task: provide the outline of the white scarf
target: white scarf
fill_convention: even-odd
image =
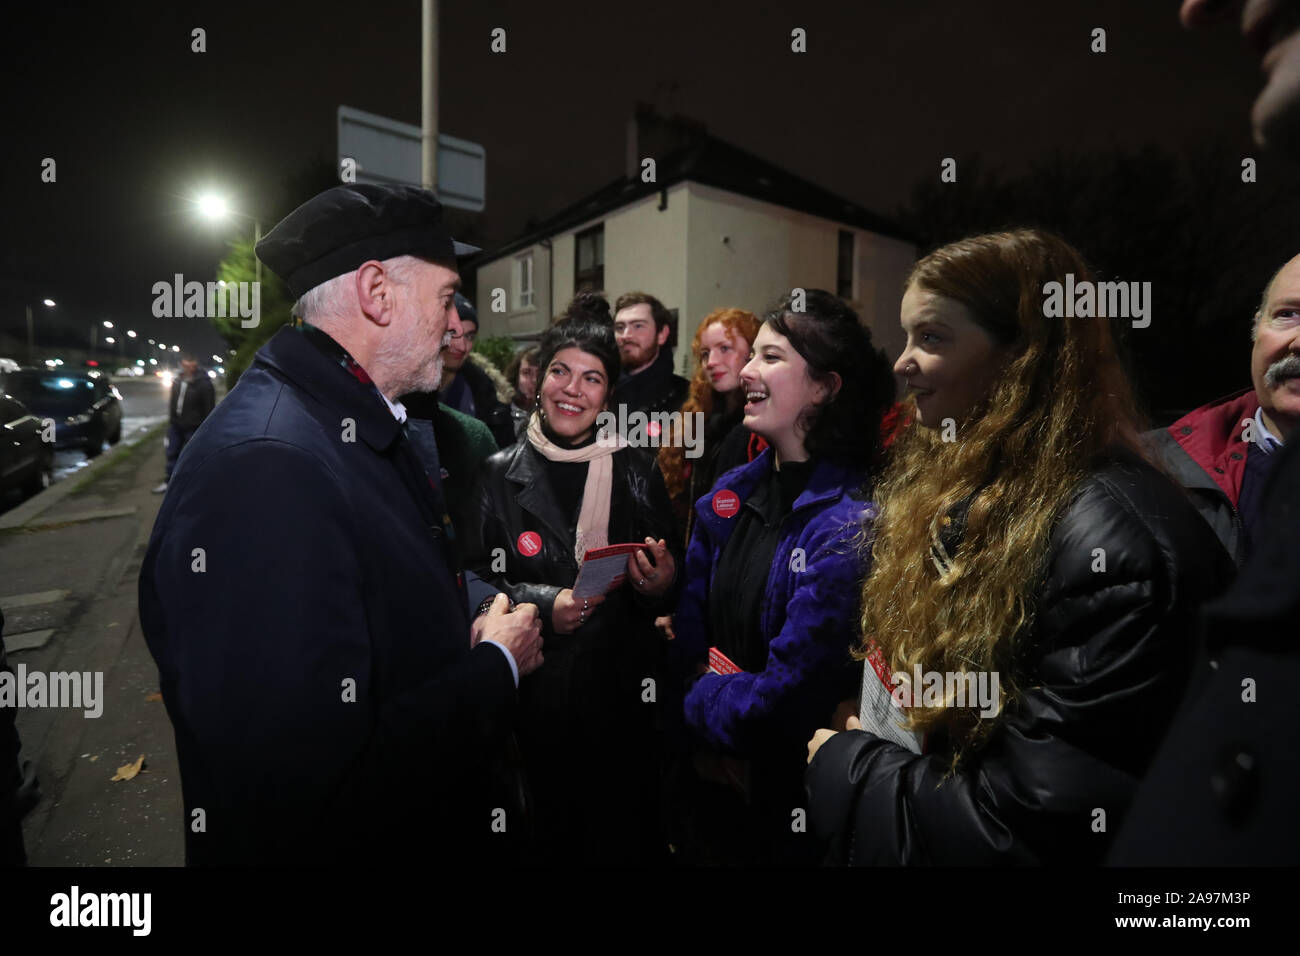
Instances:
[[[527,432],[528,441],[538,452],[553,462],[589,462],[578,520],[574,548],[575,558],[580,565],[587,551],[608,546],[609,513],[612,490],[612,454],[627,444],[622,436],[609,437],[603,434],[594,443],[575,449],[562,448],[550,441],[542,430],[538,412],[534,411],[530,417]]]

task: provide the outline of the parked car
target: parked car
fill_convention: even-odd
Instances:
[[[4,373],[13,371],[17,371],[20,367],[19,363],[9,358],[0,357],[0,373]]]
[[[106,375],[31,368],[22,369],[0,375],[0,387],[41,418],[49,418],[55,421],[56,448],[82,447],[91,459],[101,453],[105,439],[115,445],[121,437],[123,411],[121,395]]]
[[[54,468],[54,448],[42,439],[42,419],[10,395],[0,393],[0,500],[16,488],[29,495],[37,493],[51,484]]]

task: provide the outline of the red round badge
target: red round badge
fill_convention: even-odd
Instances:
[[[517,540],[517,549],[520,554],[527,557],[531,557],[536,555],[542,550],[542,542],[540,536],[534,532],[528,531],[520,534]]]
[[[739,499],[737,494],[727,489],[722,489],[715,494],[712,499],[712,506],[715,513],[721,517],[728,518],[734,517],[738,512],[739,506]]]
[[[652,438],[657,438],[661,432],[661,427],[659,423],[652,421],[647,425],[646,430],[648,436]]]

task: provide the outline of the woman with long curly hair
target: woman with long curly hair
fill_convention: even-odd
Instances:
[[[720,473],[747,462],[751,434],[741,423],[744,403],[739,372],[748,361],[750,349],[760,325],[759,317],[741,308],[721,308],[710,313],[699,324],[691,345],[696,363],[687,398],[681,409],[683,423],[689,415],[700,414],[704,422],[702,447],[695,458],[686,457],[687,449],[676,427],[670,429],[658,453],[659,468],[671,499],[683,546],[688,542],[693,520],[693,503],[711,488],[714,480]]]
[[[1082,257],[1062,239],[1032,229],[964,239],[933,252],[915,265],[902,300],[901,323],[908,339],[894,370],[907,381],[910,422],[898,439],[878,488],[870,572],[862,589],[863,676],[860,717],[847,720],[848,732],[818,731],[809,743],[810,822],[830,842],[832,862],[958,864],[1100,862],[1183,692],[1192,665],[1194,607],[1232,575],[1226,554],[1176,486],[1143,459],[1135,408],[1107,320],[1048,307],[1055,282],[1079,288],[1093,280]]]

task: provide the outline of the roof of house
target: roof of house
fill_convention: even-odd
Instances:
[[[540,222],[529,232],[499,247],[485,252],[477,263],[490,262],[686,180],[704,184],[886,236],[912,242],[917,242],[902,226],[795,175],[767,161],[712,136],[704,135],[692,144],[671,152],[656,164],[656,181],[648,184],[637,177],[621,177]]]

